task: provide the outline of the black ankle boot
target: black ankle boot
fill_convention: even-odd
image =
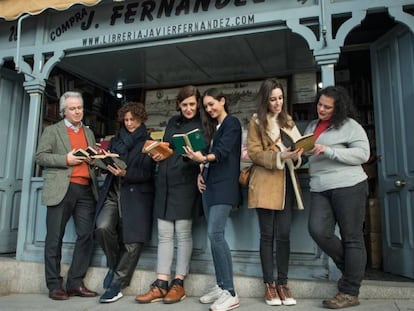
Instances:
[[[168,290],[168,281],[157,279],[156,279],[152,285],[165,290]]]
[[[176,278],[171,281],[171,285],[170,286],[174,285],[174,284],[178,285],[182,287],[185,287],[183,286],[184,280],[177,278]]]

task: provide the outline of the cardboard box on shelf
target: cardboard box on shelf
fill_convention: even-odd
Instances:
[[[365,235],[365,239],[367,251],[367,257],[368,265],[372,268],[376,269],[381,267],[382,263],[382,238],[381,233],[370,233]]]
[[[366,217],[366,223],[367,233],[380,233],[381,231],[381,211],[380,207],[379,200],[378,198],[371,198],[367,200]]]

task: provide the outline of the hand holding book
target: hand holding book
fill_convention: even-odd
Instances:
[[[286,148],[290,148],[291,151],[294,151],[303,148],[303,152],[307,152],[312,150],[314,148],[315,142],[315,138],[313,133],[308,134],[295,139],[286,131],[284,129],[280,129],[280,133],[282,142],[283,144]]]
[[[142,151],[144,153],[146,153],[150,155],[153,159],[157,161],[160,160],[164,160],[169,157],[173,154],[173,150],[169,147],[169,143],[167,142],[157,141],[151,140],[147,140],[144,145]]]
[[[72,152],[74,156],[83,157],[89,158],[93,155],[95,155],[99,153],[99,149],[96,147],[88,146],[86,149],[80,148],[77,149]]]
[[[126,168],[126,164],[121,160],[117,158],[119,158],[119,154],[108,151],[104,149],[99,144],[95,147],[88,146],[86,149],[80,148],[73,151],[72,154],[75,156],[84,158],[84,161],[88,162],[89,164],[93,164],[103,169],[107,169],[107,166],[111,166],[115,168],[124,169]]]
[[[68,155],[67,160],[70,165],[77,165],[83,163],[81,162],[85,162],[89,164],[93,164],[93,160],[90,156],[98,154],[99,150],[97,147],[88,146],[86,149],[80,148],[72,150]]]
[[[89,156],[93,159],[100,159],[106,166],[110,165],[111,166],[116,167],[115,164],[114,158],[119,158],[119,154],[113,153],[103,150],[102,149],[102,153],[97,154]]]
[[[203,135],[200,129],[199,130],[198,128],[183,134],[174,134],[172,137],[175,148],[175,152],[176,152],[181,155],[183,155],[186,153],[183,147],[185,146],[189,147],[194,151],[200,151],[206,148],[206,146]]]
[[[116,176],[119,176],[124,177],[126,174],[126,169],[121,167],[115,162],[112,164],[107,166],[107,170],[111,173]]]

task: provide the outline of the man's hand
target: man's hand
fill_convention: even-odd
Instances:
[[[71,150],[66,156],[66,160],[68,164],[68,165],[73,166],[79,165],[83,163],[84,162],[90,163],[90,159],[88,157],[80,156],[76,156],[72,153],[74,153],[76,149]]]

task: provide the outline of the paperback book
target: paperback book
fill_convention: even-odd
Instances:
[[[151,155],[151,156],[155,156],[157,154],[161,154],[164,158],[165,159],[172,155],[173,154],[173,150],[169,147],[169,143],[167,142],[157,141],[151,140],[147,140],[144,145],[142,151],[143,153],[147,153]]]
[[[282,142],[286,148],[290,148],[291,151],[298,150],[296,149],[303,148],[304,152],[308,152],[314,148],[315,140],[314,134],[312,133],[302,136],[299,138],[295,140],[288,132],[282,129],[280,130],[281,138]]]

